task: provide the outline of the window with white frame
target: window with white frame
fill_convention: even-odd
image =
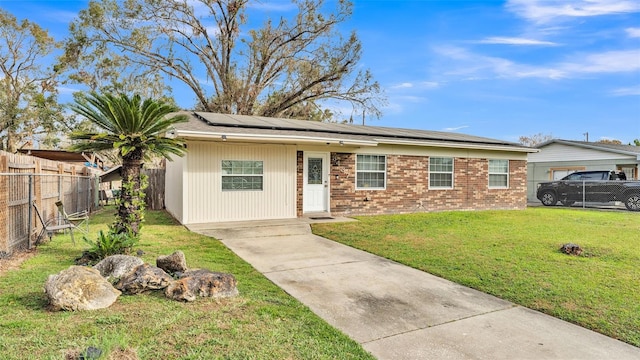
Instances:
[[[436,189],[453,189],[453,158],[445,157],[429,157],[429,187]]]
[[[222,190],[231,191],[254,190],[263,190],[263,161],[228,160],[222,160]]]
[[[357,155],[356,160],[356,189],[385,189],[386,183],[386,155]]]
[[[508,160],[489,159],[489,188],[508,188],[509,162]]]

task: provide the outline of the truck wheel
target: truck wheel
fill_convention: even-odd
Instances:
[[[552,206],[556,205],[557,201],[557,198],[554,192],[550,191],[545,191],[542,195],[541,197],[541,201],[544,206]]]
[[[628,210],[633,211],[640,211],[640,194],[632,194],[628,195],[625,201],[625,205]]]

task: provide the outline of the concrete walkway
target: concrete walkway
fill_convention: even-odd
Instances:
[[[215,237],[277,285],[306,305],[315,313],[359,343],[378,359],[614,359],[640,359],[640,349],[583,328],[391,261],[311,234],[308,219],[290,220],[235,223],[200,224],[188,226],[192,231]]]

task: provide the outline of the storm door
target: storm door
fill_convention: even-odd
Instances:
[[[329,153],[316,153],[304,152],[304,159],[303,188],[303,212],[329,212],[328,206],[329,200],[328,165],[329,157]]]

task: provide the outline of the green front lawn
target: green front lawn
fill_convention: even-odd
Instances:
[[[640,214],[629,212],[607,212],[566,209],[533,208],[522,211],[491,211],[420,213],[405,215],[358,217],[359,222],[313,225],[314,233],[442,277],[516,303],[580,325],[640,347]],[[579,244],[586,252],[581,256],[568,256],[558,251],[561,245],[570,242]]]
[[[45,310],[46,302],[43,286],[48,275],[56,273],[72,265],[75,257],[79,256],[85,244],[76,237],[76,246],[72,245],[69,235],[55,236],[53,241],[40,246],[37,255],[23,263],[20,269],[7,272],[0,276],[0,359],[64,359],[66,355],[94,346],[104,350],[106,359],[120,349],[126,354],[136,354],[139,359],[372,359],[358,344],[330,326],[293,298],[284,292],[214,239],[191,233],[173,221],[163,212],[147,212],[140,248],[144,251],[143,260],[154,265],[157,256],[183,250],[190,268],[202,268],[235,274],[241,296],[223,300],[200,299],[192,303],[182,303],[169,300],[158,294],[123,296],[110,308],[91,312],[50,312]],[[91,217],[91,230],[93,235],[113,221],[113,210],[108,210]]]

